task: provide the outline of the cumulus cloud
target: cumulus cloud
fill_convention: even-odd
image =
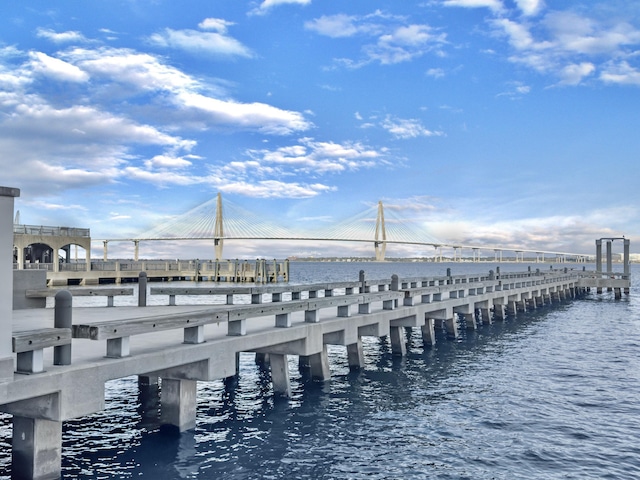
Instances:
[[[544,4],[543,0],[515,0],[515,2],[524,15],[529,16],[535,15],[541,11],[544,7]]]
[[[160,32],[154,34],[149,37],[149,41],[156,46],[179,49],[195,53],[204,53],[218,56],[229,57],[244,57],[249,58],[253,56],[250,49],[234,38],[227,35],[227,28],[235,23],[223,19],[213,18],[207,18],[200,23],[199,27],[206,31],[201,31],[189,29],[177,30],[167,28]]]
[[[185,107],[203,112],[212,120],[217,123],[234,126],[240,128],[255,129],[264,133],[282,135],[286,135],[298,131],[307,130],[312,125],[298,112],[283,110],[264,103],[242,103],[208,97],[194,92],[183,92],[176,96],[177,103]]]
[[[322,35],[337,39],[345,37],[361,36],[367,40],[362,46],[363,58],[357,60],[342,58],[336,60],[336,64],[352,68],[359,68],[374,62],[384,65],[390,65],[410,61],[432,51],[438,51],[446,42],[446,34],[437,30],[426,24],[406,24],[406,20],[402,17],[386,15],[379,11],[368,15],[358,16],[341,14],[331,15],[326,15],[305,23],[305,28]]]
[[[243,103],[228,99],[218,98],[202,93],[208,86],[177,69],[160,61],[157,57],[124,49],[112,49],[104,48],[96,50],[76,49],[66,53],[64,58],[77,65],[94,76],[99,76],[115,84],[126,84],[135,90],[158,92],[158,100],[164,102],[170,101],[174,107],[178,107],[177,116],[189,114],[192,120],[202,122],[202,124],[259,131],[263,133],[281,135],[309,129],[311,125],[301,113],[282,109],[263,103]]]
[[[334,15],[325,15],[313,20],[305,22],[305,28],[315,32],[332,38],[349,37],[362,32],[366,32],[370,29],[370,25],[360,23],[358,17],[344,14],[336,14]]]
[[[627,61],[622,61],[620,62],[611,62],[604,66],[602,73],[600,75],[600,79],[605,83],[610,84],[633,85],[640,86],[640,70],[631,66]]]
[[[39,28],[36,32],[37,37],[45,38],[55,43],[79,43],[88,41],[80,32],[74,31],[68,31],[59,33],[49,29]]]
[[[560,85],[579,85],[601,68],[607,65],[608,60],[633,56],[640,42],[640,31],[624,21],[611,21],[606,23],[572,12],[555,11],[547,13],[535,24],[532,19],[521,20],[508,18],[501,16],[490,21],[496,35],[506,38],[515,53],[508,58],[512,62],[522,64],[543,74],[551,74],[557,77]],[[607,81],[607,75],[601,75],[600,80]]]
[[[89,75],[81,69],[74,65],[59,59],[51,57],[41,52],[30,52],[31,63],[31,67],[34,73],[38,73],[60,81],[79,82],[85,82],[89,79]]]
[[[561,80],[559,84],[568,85],[577,85],[581,83],[584,78],[592,74],[595,70],[595,66],[589,62],[581,62],[583,63],[567,65],[563,67],[560,73]]]
[[[377,150],[356,142],[347,142],[343,143],[316,141],[310,138],[302,138],[298,144],[282,147],[272,150],[265,149],[261,150],[251,150],[247,153],[255,161],[252,165],[253,169],[274,167],[278,171],[289,174],[309,174],[320,175],[348,171],[354,171],[364,168],[369,168],[385,162],[387,151],[383,149]]]
[[[398,139],[406,139],[420,137],[440,136],[443,132],[429,130],[423,126],[420,120],[416,119],[403,119],[391,116],[387,116],[382,123],[382,127]]]
[[[488,8],[494,11],[501,11],[504,7],[500,0],[445,0],[443,3],[444,6],[453,7],[476,8]]]
[[[307,5],[311,3],[311,0],[263,0],[261,4],[257,7],[251,10],[249,13],[255,15],[264,15],[272,9],[279,6],[288,4]]]

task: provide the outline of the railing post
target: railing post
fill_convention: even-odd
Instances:
[[[143,271],[144,272],[140,272],[138,280],[138,307],[145,307],[147,304],[147,273]]]
[[[58,292],[55,296],[54,319],[54,328],[72,328],[72,296],[70,292],[66,290]],[[54,365],[71,365],[71,343],[66,345],[54,346]]]
[[[360,292],[360,293],[364,293],[366,292],[365,279],[365,274],[364,270],[360,270],[359,272]]]
[[[391,278],[390,290],[393,291],[399,291],[399,278],[397,274],[393,274]],[[393,299],[394,304],[394,308],[398,308],[398,299]]]

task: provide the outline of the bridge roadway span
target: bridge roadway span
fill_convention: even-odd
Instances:
[[[104,382],[132,375],[153,383],[160,379],[161,423],[182,431],[194,428],[196,420],[196,381],[213,381],[238,374],[238,352],[256,352],[256,360],[269,361],[274,395],[290,395],[287,355],[297,355],[316,381],[330,379],[327,344],[346,346],[350,368],[363,367],[362,336],[389,336],[394,355],[406,355],[404,327],[421,327],[426,349],[435,343],[435,329],[444,329],[449,338],[457,338],[460,328],[478,329],[478,324],[504,319],[506,315],[577,297],[587,289],[581,284],[587,276],[593,284],[595,275],[565,269],[519,273],[451,276],[402,280],[396,278],[368,282],[362,273],[360,281],[317,285],[265,285],[182,289],[173,287],[150,288],[151,295],[164,295],[167,304],[158,306],[72,307],[71,294],[58,293],[55,307],[13,311],[13,346],[16,372],[12,381],[0,384],[0,410],[13,415],[12,469],[15,478],[57,478],[61,471],[61,422],[105,409]],[[186,305],[197,294],[211,295],[212,304]],[[132,294],[126,289],[104,291],[104,295]],[[51,293],[32,291],[30,296],[47,295]],[[68,327],[51,328],[60,321]]]

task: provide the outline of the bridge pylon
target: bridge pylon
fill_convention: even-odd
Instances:
[[[375,241],[374,241],[376,261],[385,261],[386,245],[387,245],[386,238],[386,230],[384,216],[384,209],[382,201],[379,201],[376,221],[375,234]]]
[[[217,195],[216,209],[216,213],[214,227],[214,235],[215,257],[216,260],[222,260],[224,231],[223,222],[222,200],[220,192]]]

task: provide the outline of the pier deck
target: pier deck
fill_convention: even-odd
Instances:
[[[539,272],[495,273],[410,279],[365,280],[362,274],[359,281],[308,285],[267,285],[230,289],[207,287],[156,289],[156,294],[165,296],[169,304],[149,306],[115,306],[73,307],[69,304],[71,339],[70,362],[56,362],[56,348],[65,339],[52,340],[53,349],[37,347],[19,371],[35,367],[34,374],[14,373],[12,381],[0,384],[0,410],[12,414],[14,419],[14,467],[32,478],[53,478],[60,473],[61,443],[61,422],[104,410],[104,384],[109,380],[135,375],[156,381],[161,378],[161,422],[183,431],[195,427],[197,382],[227,378],[237,374],[239,352],[255,352],[258,358],[269,358],[274,394],[288,396],[290,392],[287,355],[298,355],[308,364],[313,379],[326,382],[330,377],[326,345],[346,346],[350,368],[360,368],[364,365],[361,336],[389,337],[393,354],[406,355],[406,339],[401,330],[408,327],[421,327],[426,349],[435,343],[435,328],[442,328],[449,338],[457,338],[461,328],[476,329],[479,325],[501,320],[507,315],[578,297],[591,285],[604,287],[603,274],[563,270]],[[48,335],[57,321],[56,307],[13,310],[13,332],[22,338],[41,329]],[[618,289],[628,286],[628,280],[619,276],[609,281]],[[182,304],[197,297],[199,302],[211,294],[210,304]],[[13,353],[17,366],[19,357],[28,353]],[[114,293],[105,288],[105,295]]]

